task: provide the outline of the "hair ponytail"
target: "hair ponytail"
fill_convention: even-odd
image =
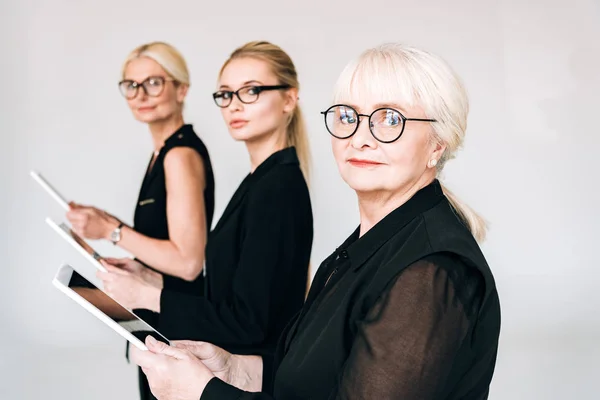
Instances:
[[[299,105],[297,105],[293,112],[290,122],[287,129],[287,146],[294,146],[296,149],[301,169],[307,182],[309,181],[310,173],[310,150],[307,132],[302,111]]]

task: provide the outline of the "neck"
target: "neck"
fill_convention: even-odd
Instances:
[[[359,206],[360,220],[360,229],[359,236],[361,237],[390,213],[404,204],[420,190],[431,183],[435,179],[435,175],[429,174],[424,174],[419,179],[404,186],[401,190],[393,192],[386,191],[372,192],[361,192],[357,193]]]
[[[184,123],[182,114],[178,114],[166,119],[161,121],[157,121],[149,124],[149,128],[151,133],[155,152],[159,151],[164,144],[165,140],[180,128]]]
[[[285,130],[275,133],[261,137],[251,141],[246,141],[246,146],[250,157],[251,167],[251,173],[253,173],[259,165],[263,163],[267,158],[276,152],[282,150],[285,146]]]

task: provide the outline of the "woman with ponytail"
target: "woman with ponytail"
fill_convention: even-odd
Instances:
[[[251,42],[235,50],[220,71],[217,90],[212,97],[220,110],[231,136],[246,145],[250,162],[250,172],[243,180],[207,240],[205,270],[206,289],[203,295],[148,286],[143,299],[138,299],[146,308],[159,313],[157,329],[170,340],[187,339],[210,341],[236,354],[260,354],[266,361],[271,358],[284,327],[302,307],[305,297],[313,235],[313,218],[307,182],[310,156],[306,130],[298,102],[299,82],[293,61],[280,47],[267,42]],[[108,267],[112,271],[98,276],[115,287],[127,272]],[[136,271],[142,281],[145,274],[142,266],[131,260],[119,260],[127,265],[126,271]],[[125,297],[116,299],[127,306]]]

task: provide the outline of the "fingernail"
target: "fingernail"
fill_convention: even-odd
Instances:
[[[156,339],[151,336],[148,336],[147,339],[149,343],[153,345],[157,344],[157,343]]]

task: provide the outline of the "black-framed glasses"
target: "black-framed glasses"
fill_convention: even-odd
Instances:
[[[407,121],[438,122],[433,119],[409,118],[405,117],[401,112],[392,108],[379,108],[373,111],[370,115],[358,113],[353,107],[342,104],[336,104],[321,112],[324,116],[325,124],[328,131],[332,136],[341,139],[346,139],[355,134],[358,129],[360,121],[360,117],[364,117],[368,118],[370,132],[375,139],[383,143],[390,143],[399,139],[403,132]]]
[[[221,90],[213,93],[213,98],[217,106],[224,108],[228,107],[231,103],[234,95],[237,96],[240,101],[245,104],[250,104],[257,101],[261,92],[265,91],[287,89],[292,87],[289,85],[270,85],[256,86],[245,86],[240,88],[236,91]]]
[[[130,100],[137,96],[139,88],[142,87],[146,95],[153,97],[161,96],[159,95],[164,91],[166,81],[175,81],[173,78],[160,76],[152,76],[139,83],[133,80],[123,80],[119,82],[119,88],[122,95],[126,98]]]

